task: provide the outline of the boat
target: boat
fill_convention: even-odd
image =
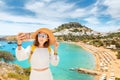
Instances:
[[[11,44],[16,44],[18,42],[14,41],[9,41],[6,43]]]

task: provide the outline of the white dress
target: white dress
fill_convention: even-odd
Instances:
[[[59,61],[59,57],[56,55],[54,55],[54,52],[51,48],[51,52],[49,54],[48,48],[35,48],[35,49],[32,55],[30,60],[31,66],[31,68],[36,69],[43,69],[47,67],[49,67],[49,63],[50,63],[55,66],[57,66],[57,65]],[[53,80],[53,79],[50,69],[49,68],[43,71],[41,71],[31,70],[30,79],[31,80]],[[29,58],[31,49],[31,46],[29,46],[25,49],[22,47],[21,51],[20,49],[19,51],[17,47],[16,49],[16,56],[19,61],[21,61]]]

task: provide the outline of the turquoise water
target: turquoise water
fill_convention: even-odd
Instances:
[[[93,76],[86,74],[79,73],[74,71],[71,71],[68,69],[73,68],[83,68],[94,69],[95,65],[95,59],[93,55],[83,49],[79,46],[71,44],[64,43],[60,43],[59,47],[58,52],[60,58],[60,62],[59,62],[58,66],[54,67],[56,66],[49,65],[51,66],[51,70],[54,78],[54,80],[93,80],[94,78]],[[15,55],[15,51],[14,47],[15,49],[17,45],[15,44],[7,44],[7,42],[2,42],[4,41],[0,42],[1,45],[3,45],[3,47],[0,47],[0,50],[5,50],[10,52],[14,55]],[[25,68],[29,67],[30,66],[28,60],[22,61],[20,62],[16,60],[17,61],[12,62],[15,64],[17,64]],[[24,42],[23,45],[24,48],[28,47],[27,46],[32,44],[32,42]],[[52,47],[53,49],[53,46]]]

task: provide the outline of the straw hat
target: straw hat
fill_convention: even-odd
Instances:
[[[54,44],[55,40],[55,38],[52,32],[52,31],[47,28],[41,28],[37,30],[32,34],[32,38],[35,39],[36,35],[40,32],[44,32],[45,33],[49,36],[50,44],[50,45]]]

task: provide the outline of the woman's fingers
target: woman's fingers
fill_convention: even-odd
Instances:
[[[18,36],[18,40],[22,40],[26,39],[26,37],[25,33],[19,33]]]
[[[59,45],[59,42],[56,42],[56,47],[60,46]]]
[[[23,41],[24,39],[25,41],[26,37],[25,33],[18,33],[17,38],[18,45],[19,43],[20,45]]]
[[[57,48],[58,48],[59,44],[60,43],[56,41],[54,44],[54,47]]]
[[[54,46],[57,47],[59,46],[59,42],[57,42],[57,37],[56,39],[55,37]]]

